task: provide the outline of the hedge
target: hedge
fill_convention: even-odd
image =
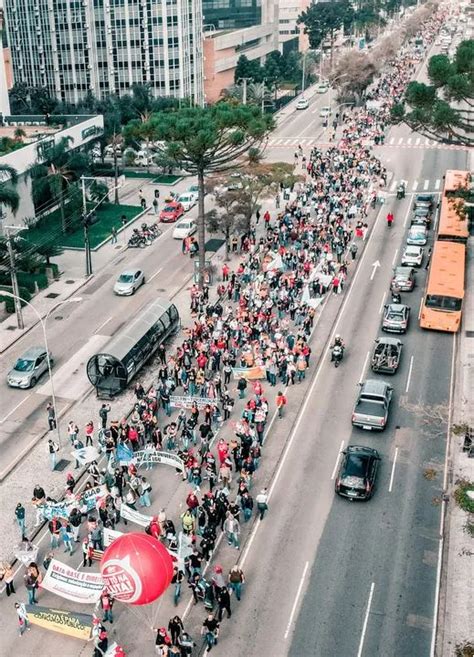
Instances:
[[[13,298],[1,295],[1,289],[11,292],[12,290],[11,286],[0,286],[0,301],[5,301],[5,306],[8,313],[15,313],[15,301]],[[31,300],[32,296],[27,288],[20,287],[19,292],[19,296],[27,301]],[[22,307],[26,305],[24,301],[21,301],[21,305]]]

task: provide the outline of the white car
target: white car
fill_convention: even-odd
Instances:
[[[183,207],[186,212],[190,210],[196,204],[197,200],[196,195],[192,192],[187,191],[183,193],[178,196],[177,200]]]
[[[190,218],[183,218],[177,222],[174,228],[172,235],[173,239],[184,239],[190,236],[196,232],[197,228],[195,220]]]
[[[407,245],[418,246],[422,246],[426,245],[428,236],[427,232],[427,228],[424,226],[412,226],[409,231],[407,239]]]
[[[297,103],[296,108],[298,110],[303,110],[308,108],[309,107],[309,103],[307,99],[305,98],[300,98]]]
[[[414,246],[407,246],[403,254],[401,262],[401,266],[416,267],[420,267],[423,260],[424,250],[422,247]]]
[[[332,112],[331,108],[329,106],[325,106],[320,110],[319,115],[322,118],[328,118],[330,115],[331,117]]]
[[[316,92],[319,94],[323,94],[327,92],[329,88],[329,83],[327,82],[320,82],[316,87]]]
[[[113,290],[116,295],[123,296],[132,296],[138,288],[145,283],[145,277],[143,271],[139,269],[129,269],[131,270],[124,271],[118,278],[114,286]]]

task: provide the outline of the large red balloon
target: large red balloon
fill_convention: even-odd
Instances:
[[[101,563],[101,572],[105,585],[112,596],[117,600],[134,605],[146,605],[157,599],[167,588],[171,581],[173,573],[173,561],[165,547],[156,538],[144,533],[128,533],[114,540],[112,544],[105,550]]]

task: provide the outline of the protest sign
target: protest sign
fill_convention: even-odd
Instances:
[[[79,449],[74,450],[70,453],[77,462],[81,465],[85,465],[89,464],[93,461],[97,461],[100,456],[100,454],[96,447],[91,446],[87,446]]]
[[[172,395],[170,398],[170,403],[171,407],[176,408],[191,409],[194,402],[197,406],[199,410],[203,409],[207,405],[213,404],[215,400],[209,398],[194,396],[181,396]]]
[[[248,381],[266,378],[266,366],[257,365],[252,367],[247,368],[243,367],[236,367],[232,368],[234,380],[238,380],[239,378],[244,377]]]
[[[92,628],[92,615],[62,610],[53,609],[35,605],[26,605],[26,609],[29,622],[40,627],[80,639],[87,641],[90,637]]]
[[[159,451],[151,449],[136,451],[134,458],[134,462],[137,468],[148,465],[159,464],[169,465],[183,472],[185,468],[183,460],[176,455],[170,452]]]
[[[116,457],[120,464],[125,464],[130,462],[133,458],[134,454],[132,449],[126,445],[121,442],[117,447],[116,453]]]
[[[123,519],[128,520],[143,527],[147,527],[150,523],[153,517],[140,513],[127,505],[122,503],[120,510],[120,514]]]
[[[79,494],[67,498],[60,502],[47,502],[37,506],[42,509],[43,519],[50,520],[54,517],[61,517],[68,518],[73,508],[81,508],[85,503],[88,511],[94,509],[98,499],[107,495],[107,488],[104,484],[84,490]]]
[[[99,599],[104,586],[103,580],[100,574],[78,571],[59,561],[52,559],[47,571],[42,582],[42,588],[74,602],[85,604],[95,604]]]
[[[103,543],[105,548],[109,546],[113,541],[123,535],[123,532],[122,532],[105,527],[104,526],[103,533]]]

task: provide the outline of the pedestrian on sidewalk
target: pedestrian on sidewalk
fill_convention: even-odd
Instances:
[[[9,563],[3,563],[0,569],[0,583],[2,580],[5,584],[6,590],[6,594],[9,598],[9,596],[16,593],[14,586],[14,572]]]
[[[232,614],[230,604],[230,598],[229,589],[225,585],[219,592],[217,596],[218,608],[218,621],[220,622],[222,621],[223,611],[226,610],[227,612],[227,617],[230,618]]]
[[[227,540],[229,544],[239,550],[240,544],[239,540],[240,532],[240,524],[230,511],[226,511],[226,518],[224,522],[223,529],[226,535]]]
[[[356,259],[358,248],[354,241],[351,245],[350,250],[353,262]]]
[[[257,506],[260,516],[260,520],[263,520],[265,513],[268,509],[268,496],[267,489],[265,488],[260,491],[260,492],[256,497]]]
[[[155,197],[152,202],[154,214],[157,215],[158,215],[159,203],[157,198]]]
[[[283,416],[283,410],[287,402],[286,397],[283,393],[283,392],[279,391],[276,398],[276,404],[278,411],[278,417],[281,419]]]
[[[244,399],[247,386],[247,382],[244,376],[241,376],[238,381],[237,388],[239,392],[239,397],[240,399]]]
[[[112,609],[114,601],[113,597],[109,594],[106,588],[104,588],[101,594],[100,601],[100,606],[103,612],[103,622],[108,621],[113,624],[113,616]]]
[[[48,443],[48,449],[50,461],[50,465],[51,471],[54,471],[56,466],[56,455],[59,450],[59,445],[55,442],[49,438]]]
[[[37,604],[36,593],[39,586],[38,578],[31,568],[28,568],[27,572],[24,576],[24,580],[25,586],[27,590],[28,596],[28,604],[32,605]]]
[[[232,567],[229,573],[228,579],[230,588],[234,591],[237,600],[239,601],[241,600],[242,586],[245,582],[244,574],[241,568],[237,564]]]
[[[67,519],[62,519],[60,527],[60,537],[63,541],[65,547],[64,552],[68,552],[72,555],[74,551],[73,542],[72,544],[73,536],[73,532],[72,528]]]
[[[201,630],[201,634],[205,637],[206,646],[208,652],[212,650],[213,646],[217,644],[218,640],[219,632],[219,623],[214,617],[212,613],[209,613],[207,617],[203,623]]]
[[[20,530],[22,540],[25,540],[26,519],[25,521],[26,512],[25,509],[19,501],[15,509],[15,518]]]
[[[60,540],[60,533],[61,525],[59,520],[57,517],[53,517],[48,523],[48,529],[50,533],[50,539],[51,549],[54,549],[58,548]]]
[[[29,622],[25,604],[17,602],[14,605],[18,616],[19,628],[19,632],[20,638],[26,630],[30,630],[30,622]]]
[[[252,516],[253,509],[254,505],[254,501],[247,490],[243,492],[240,501],[240,505],[242,509],[244,517],[244,522],[248,522]]]
[[[111,245],[113,245],[117,244],[117,230],[115,226],[113,226],[111,230]]]
[[[47,412],[47,414],[49,429],[49,431],[56,429],[57,423],[56,424],[55,410],[53,404],[49,401],[46,408]]]
[[[94,425],[92,420],[91,420],[85,425],[86,446],[93,446],[94,432]]]
[[[176,615],[170,619],[168,625],[168,631],[171,635],[171,640],[173,644],[177,645],[182,632],[184,632],[184,627],[183,623],[181,619],[178,615]]]
[[[102,425],[102,429],[106,429],[107,427],[107,422],[108,414],[111,410],[111,408],[110,404],[103,403],[99,411],[99,417],[101,421]]]

